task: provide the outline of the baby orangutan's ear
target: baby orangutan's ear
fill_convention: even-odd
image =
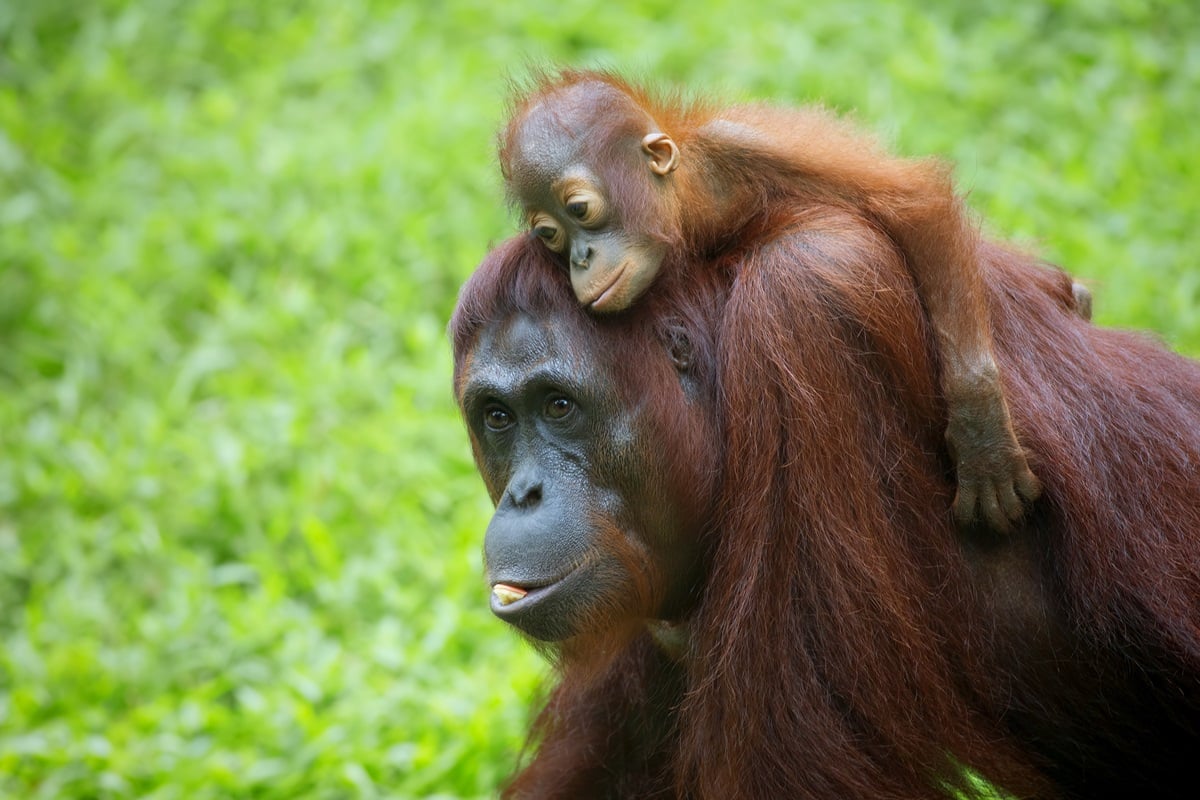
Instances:
[[[656,132],[645,136],[642,141],[643,150],[650,156],[649,164],[652,171],[657,175],[664,176],[675,170],[679,163],[679,151],[677,146],[666,133]]]

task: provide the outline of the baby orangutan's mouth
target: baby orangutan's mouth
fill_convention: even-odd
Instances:
[[[605,306],[612,300],[617,293],[617,290],[622,281],[628,262],[624,262],[616,267],[613,271],[613,278],[597,294],[587,305],[594,311],[601,312],[605,310]]]

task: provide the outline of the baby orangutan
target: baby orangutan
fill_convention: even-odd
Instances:
[[[662,272],[685,280],[688,269],[737,269],[742,256],[796,230],[809,231],[829,216],[812,212],[833,207],[886,234],[904,258],[935,333],[948,416],[946,440],[957,471],[956,518],[967,525],[979,514],[996,530],[1006,530],[1042,492],[1014,432],[992,348],[989,312],[978,255],[979,235],[954,189],[948,169],[935,161],[902,159],[883,151],[868,137],[820,108],[786,109],[758,105],[716,106],[655,101],[644,91],[604,72],[572,71],[541,79],[533,90],[518,98],[511,119],[501,135],[500,160],[509,195],[527,217],[531,232],[566,260],[576,298],[595,313],[619,313],[639,299]],[[1077,312],[1087,315],[1090,297],[1077,286]]]

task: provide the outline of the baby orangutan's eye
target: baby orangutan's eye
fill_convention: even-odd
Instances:
[[[565,238],[561,229],[547,218],[543,217],[534,218],[531,228],[534,235],[553,251],[559,252],[563,250]]]
[[[576,192],[567,197],[564,205],[566,213],[571,217],[587,227],[597,226],[603,222],[606,206],[601,196],[591,192]]]

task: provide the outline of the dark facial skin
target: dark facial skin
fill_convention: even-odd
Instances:
[[[664,442],[660,405],[630,404],[617,388],[620,384],[601,359],[595,336],[552,314],[539,317],[517,315],[485,329],[469,354],[459,400],[474,443],[478,465],[496,509],[485,536],[485,556],[493,613],[538,640],[555,641],[611,628],[635,618],[672,618],[683,612],[698,576],[700,553],[698,533],[708,509],[696,507],[695,492],[708,490],[712,472],[709,457]],[[706,426],[700,406],[686,399],[665,347],[659,349],[656,364],[646,366],[671,380],[673,427]],[[672,484],[691,487],[677,492]]]
[[[582,84],[532,109],[519,130],[511,172],[511,184],[532,232],[551,250],[563,256],[569,265],[573,289],[580,303],[594,312],[607,313],[626,309],[647,289],[659,271],[667,246],[624,222],[612,202],[606,186],[588,163],[585,146],[594,131],[597,106],[607,102],[628,105],[627,99],[602,84]],[[631,156],[630,167],[636,178],[652,184],[652,192],[667,193],[671,188],[665,177],[679,165],[678,148],[644,113],[636,112],[641,118],[626,141],[618,143],[620,150]]]

